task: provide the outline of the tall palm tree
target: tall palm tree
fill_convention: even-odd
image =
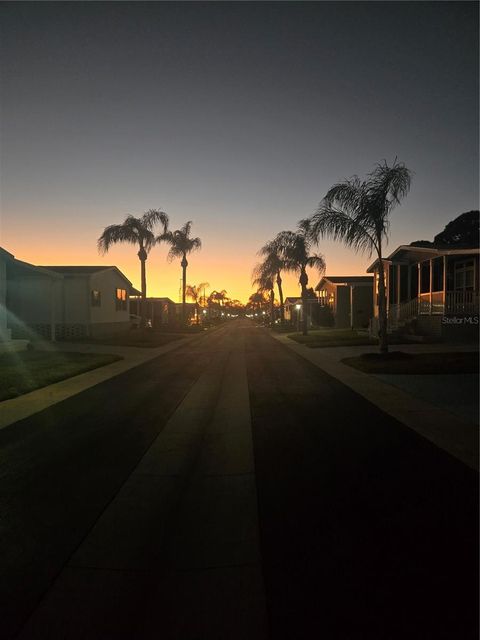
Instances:
[[[391,212],[408,193],[411,183],[411,171],[395,159],[392,166],[388,166],[386,162],[379,163],[363,182],[355,176],[330,188],[311,219],[311,238],[316,242],[320,236],[329,236],[336,240],[340,240],[356,251],[365,252],[370,256],[375,252],[377,257],[378,271],[379,342],[381,352],[388,353],[387,316],[383,246],[387,243],[390,223],[389,217]]]
[[[279,232],[274,241],[277,242],[282,256],[285,261],[285,267],[287,271],[293,272],[299,275],[299,283],[301,287],[302,307],[302,334],[307,336],[308,330],[307,308],[308,292],[307,288],[308,282],[307,268],[315,268],[321,273],[325,272],[326,264],[324,258],[321,254],[311,254],[312,243],[313,244],[309,219],[300,221],[296,232],[288,231]]]
[[[112,245],[119,243],[129,243],[137,246],[138,250],[137,254],[141,264],[141,326],[143,328],[146,322],[145,314],[146,310],[146,295],[147,291],[146,272],[146,261],[149,253],[156,241],[154,232],[157,225],[160,224],[163,226],[163,234],[168,233],[168,226],[169,220],[168,215],[164,212],[159,210],[151,209],[140,217],[136,217],[129,215],[122,224],[115,224],[106,227],[97,242],[99,252],[103,255],[107,253]]]
[[[190,298],[194,301],[196,309],[197,321],[197,325],[199,322],[199,303],[201,302],[202,298],[205,299],[205,289],[210,286],[208,282],[203,282],[198,285],[186,285],[186,296]]]
[[[257,254],[264,258],[264,263],[269,266],[267,267],[274,275],[278,289],[280,306],[280,318],[283,325],[284,321],[284,302],[281,273],[286,267],[284,258],[282,255],[281,248],[277,242],[274,240],[265,244]]]
[[[186,272],[188,264],[187,255],[196,250],[201,249],[201,241],[199,237],[190,237],[192,221],[188,221],[182,228],[174,231],[168,231],[157,238],[158,242],[164,241],[171,246],[167,258],[170,262],[177,257],[181,257],[182,275],[182,322],[185,323],[186,317]]]
[[[258,287],[258,293],[268,293],[270,302],[270,325],[274,326],[274,285],[275,271],[271,269],[271,264],[267,261],[262,262],[264,263],[257,264],[252,273],[252,284]]]

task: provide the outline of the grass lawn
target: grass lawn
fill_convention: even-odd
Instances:
[[[302,335],[302,333],[293,333],[287,336],[291,339],[312,348],[327,347],[344,346],[365,345],[378,344],[378,340],[370,338],[367,334],[347,329],[339,329],[321,328],[323,329],[310,330],[307,336]]]
[[[118,356],[109,354],[92,354],[65,352],[37,351],[24,351],[12,353],[0,354],[0,401],[15,397],[45,386],[116,361],[122,358]]]
[[[341,362],[367,373],[378,374],[471,374],[479,372],[479,357],[477,352],[465,352],[412,354],[396,351],[386,355],[378,353],[363,354],[358,357],[345,358]]]

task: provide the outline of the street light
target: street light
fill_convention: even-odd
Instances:
[[[300,330],[300,312],[302,305],[300,304],[296,304],[297,316],[297,332],[301,331]]]

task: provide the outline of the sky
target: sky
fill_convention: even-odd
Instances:
[[[189,258],[188,281],[192,284],[208,281],[213,289],[226,289],[230,297],[245,301],[252,292],[251,273],[258,249],[283,229],[294,229],[299,219],[310,216],[330,186],[353,175],[366,176],[380,160],[404,162],[413,173],[411,192],[392,216],[390,249],[413,240],[432,239],[453,217],[478,206],[478,4],[474,2],[192,2],[38,2],[2,2],[0,8],[1,36],[1,157],[0,245],[22,260],[37,264],[116,264],[138,288],[141,271],[134,247],[115,245],[106,256],[99,256],[95,243],[104,227],[156,207],[168,213],[172,230],[192,219],[193,233],[203,240],[203,249]],[[167,264],[165,244],[154,247],[147,262],[148,294],[179,298],[180,262]],[[373,259],[324,239],[316,250],[325,256],[328,275],[361,275]],[[296,277],[285,278],[285,295],[299,295]],[[310,285],[318,283],[318,274],[310,272]]]

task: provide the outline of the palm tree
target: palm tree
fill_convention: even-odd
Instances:
[[[268,293],[270,301],[270,323],[272,327],[274,324],[274,281],[275,273],[271,268],[271,264],[267,261],[262,262],[264,263],[257,264],[252,273],[252,284],[258,286],[258,293]]]
[[[253,312],[260,310],[269,302],[265,297],[263,291],[259,290],[258,291],[250,295],[248,300],[247,307],[250,307]]]
[[[164,234],[168,232],[168,227],[169,219],[167,214],[163,211],[151,209],[140,217],[136,217],[129,215],[122,224],[111,225],[106,227],[97,242],[99,252],[103,255],[107,253],[112,245],[123,242],[135,245],[139,248],[137,254],[141,264],[141,293],[142,297],[141,306],[141,328],[146,326],[145,311],[147,286],[146,279],[146,262],[149,252],[156,242],[154,231],[157,224],[162,224]]]
[[[182,322],[185,323],[186,317],[186,272],[188,264],[187,255],[192,252],[201,248],[201,241],[199,237],[191,238],[190,235],[192,225],[192,221],[188,221],[182,228],[172,232],[168,231],[157,238],[158,242],[164,241],[171,245],[167,258],[170,262],[177,257],[181,257],[182,275]]]
[[[388,240],[389,227],[390,223],[389,216],[394,207],[408,194],[411,182],[411,171],[395,159],[391,167],[385,162],[377,164],[364,182],[355,176],[330,188],[311,219],[311,238],[316,242],[320,236],[329,236],[336,240],[340,240],[356,251],[366,252],[370,256],[375,252],[377,256],[378,274],[379,338],[381,352],[388,353],[387,313],[383,256],[383,246]]]
[[[210,317],[219,317],[221,314],[221,308],[226,306],[230,302],[226,290],[216,291],[218,290],[213,290],[208,297],[207,301],[209,312]]]
[[[208,282],[203,282],[198,285],[186,285],[186,296],[190,298],[195,302],[197,319],[197,325],[199,322],[199,316],[198,312],[199,308],[199,303],[201,302],[202,298],[205,299],[205,289],[210,286]]]
[[[308,282],[307,268],[315,268],[321,273],[325,272],[326,264],[323,256],[319,254],[311,254],[312,242],[310,223],[307,219],[300,221],[296,232],[288,231],[280,232],[276,237],[274,242],[278,243],[279,250],[285,262],[285,270],[299,274],[299,283],[301,287],[302,305],[302,331],[303,335],[307,335],[308,331],[307,308],[308,292],[307,288]]]
[[[281,271],[286,269],[285,260],[282,255],[281,248],[275,240],[273,240],[265,244],[257,254],[264,257],[264,262],[269,270],[274,274],[275,279],[278,289],[280,305],[280,318],[283,325],[284,322],[284,299],[283,295]]]

